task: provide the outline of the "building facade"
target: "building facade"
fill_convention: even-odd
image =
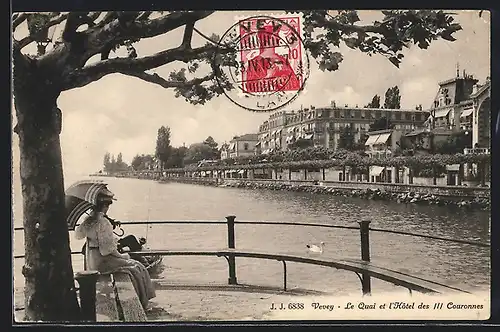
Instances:
[[[439,89],[431,107],[428,111],[430,115],[426,123],[427,127],[432,130],[437,128],[455,131],[472,131],[472,137],[471,147],[490,148],[491,144],[490,125],[491,127],[491,116],[490,99],[491,83],[488,77],[484,84],[478,84],[478,80],[464,71],[462,75],[457,71],[456,77],[439,83]]]
[[[352,133],[355,143],[362,143],[368,133],[370,125],[383,117],[389,118],[395,129],[404,133],[409,132],[417,128],[421,128],[430,113],[421,110],[370,108],[337,107],[333,106],[318,108],[312,106],[296,111],[283,111],[272,114],[259,128],[258,136],[260,153],[265,154],[275,150],[287,150],[299,141],[308,145],[336,149],[343,131],[347,128]]]
[[[224,144],[221,150],[221,159],[233,158],[247,156],[252,156],[256,154],[257,144],[259,142],[257,134],[246,134],[241,136],[235,136],[228,144]]]

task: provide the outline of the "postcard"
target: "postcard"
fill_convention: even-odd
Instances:
[[[484,10],[329,10],[299,11],[214,11],[12,12],[12,79],[13,324],[44,322],[124,323],[129,322],[243,322],[288,320],[323,321],[438,321],[487,320],[490,316],[491,113],[490,42],[490,11]]]

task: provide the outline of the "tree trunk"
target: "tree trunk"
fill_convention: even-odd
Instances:
[[[61,130],[61,111],[55,106],[60,90],[54,88],[55,83],[46,77],[47,71],[36,67],[37,63],[28,63],[14,55],[14,78],[17,125],[15,131],[19,137],[20,159],[20,171],[23,201],[25,256],[23,271],[25,278],[25,319],[31,321],[74,321],[78,319],[79,312],[72,267],[68,227],[65,219],[64,190],[61,151],[59,134]]]

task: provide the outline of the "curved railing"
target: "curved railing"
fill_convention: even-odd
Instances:
[[[142,225],[146,226],[153,225],[180,224],[204,224],[209,225],[214,224],[227,225],[228,250],[211,251],[201,250],[148,250],[143,254],[176,255],[209,255],[226,257],[229,267],[229,284],[236,284],[236,269],[235,257],[247,257],[265,259],[275,259],[283,262],[284,272],[284,287],[286,291],[286,261],[293,261],[308,264],[328,266],[351,271],[356,273],[361,281],[363,293],[371,293],[371,287],[370,276],[406,287],[410,290],[423,291],[433,291],[445,285],[383,268],[370,265],[370,232],[377,232],[424,238],[486,248],[490,247],[489,243],[459,239],[454,239],[430,235],[399,231],[374,228],[369,227],[370,221],[366,220],[358,222],[359,226],[335,225],[320,223],[311,223],[276,221],[260,221],[236,220],[236,216],[227,216],[225,221],[221,220],[149,220],[123,221],[121,225]],[[349,260],[323,260],[271,253],[263,253],[235,250],[235,224],[256,225],[269,225],[315,227],[356,230],[360,231],[361,247],[361,261]],[[15,259],[23,258],[25,255],[14,255]],[[22,226],[15,229],[15,231],[23,230]],[[78,251],[71,254],[82,254]]]

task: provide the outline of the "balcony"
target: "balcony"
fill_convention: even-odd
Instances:
[[[490,149],[488,148],[466,148],[465,147],[464,152],[465,155],[470,154],[490,154]]]

